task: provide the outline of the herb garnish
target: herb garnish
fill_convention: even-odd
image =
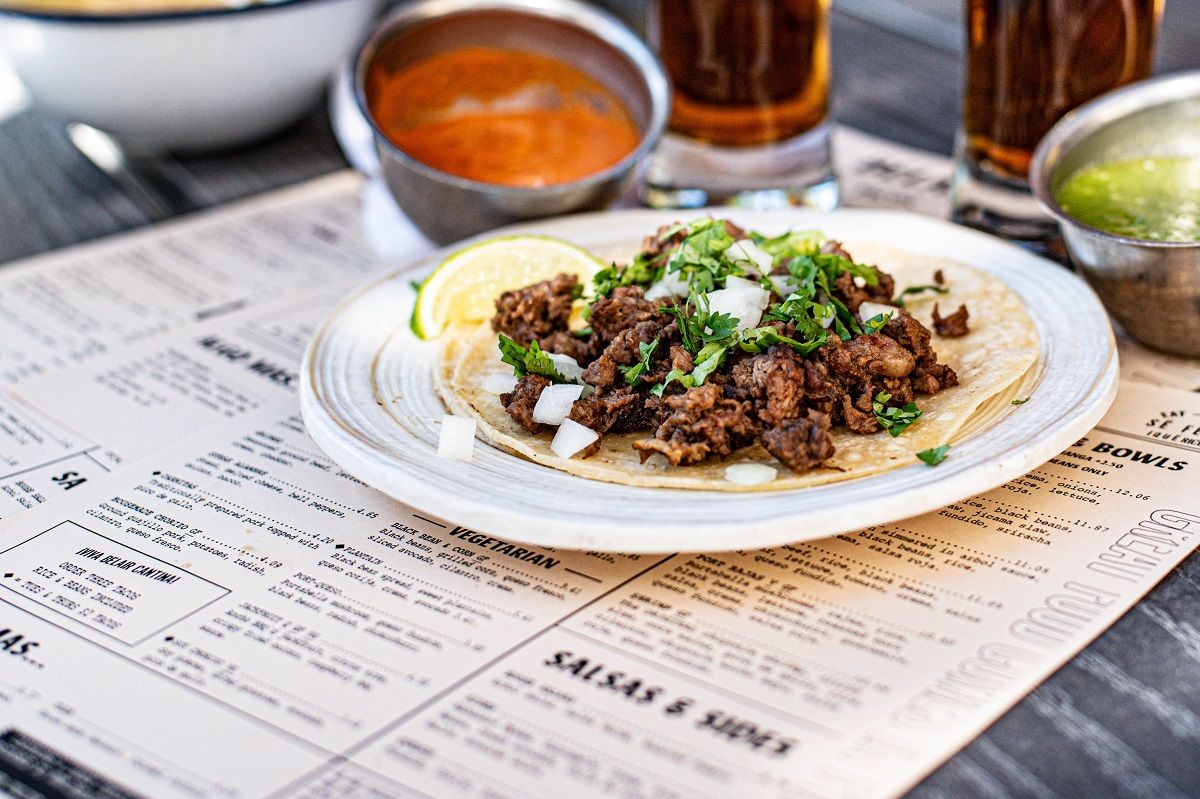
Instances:
[[[1027,397],[1022,399],[1016,399],[1012,400],[1010,404],[1014,406],[1019,406],[1024,404],[1028,402],[1031,397]]]
[[[504,334],[499,334],[498,343],[503,362],[513,366],[515,376],[521,378],[529,374],[536,374],[547,378],[556,383],[571,383],[557,369],[547,353],[542,350],[536,340],[531,341],[528,348],[523,347]]]
[[[921,417],[924,413],[911,401],[902,407],[888,407],[887,403],[892,399],[892,394],[885,392],[879,392],[875,397],[872,403],[872,410],[880,426],[888,432],[892,437],[896,437]]]
[[[651,343],[639,342],[639,351],[642,359],[636,364],[629,366],[621,366],[619,369],[627,385],[635,385],[643,373],[650,368],[650,362],[661,340],[657,337]]]
[[[908,287],[903,290],[893,299],[892,304],[902,308],[905,307],[905,297],[909,295],[913,295],[931,291],[941,294],[945,294],[949,293],[949,289],[944,286],[929,284]]]
[[[889,322],[893,315],[893,312],[884,312],[876,315],[865,321],[862,326],[864,333],[869,334],[878,333]]]
[[[917,458],[930,466],[934,466],[938,465],[944,461],[950,449],[950,444],[944,444],[934,448],[921,451],[917,453]]]
[[[774,327],[766,326],[746,331],[739,337],[738,346],[744,351],[757,354],[765,351],[769,346],[779,343],[790,345],[799,355],[806,356],[827,343],[828,339],[828,332],[822,329],[820,334],[812,340],[803,342],[780,334]]]

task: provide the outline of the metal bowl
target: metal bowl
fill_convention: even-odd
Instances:
[[[1200,156],[1200,70],[1148,80],[1111,92],[1070,112],[1051,129],[1035,151],[1030,174],[1031,189],[1044,208],[1057,219],[1071,258],[1120,324],[1137,339],[1155,349],[1188,356],[1200,356],[1200,242],[1161,242],[1122,237],[1082,224],[1066,214],[1055,198],[1064,181],[1083,167],[1100,162],[1144,156]]]
[[[403,210],[418,228],[437,243],[448,243],[515,221],[606,207],[627,189],[637,165],[661,137],[669,113],[670,95],[668,80],[658,59],[634,33],[612,15],[575,0],[484,0],[418,0],[386,18],[360,51],[355,68],[354,86],[357,103],[372,127],[385,183]],[[480,46],[527,51],[565,61],[598,79],[624,101],[639,132],[639,147],[616,164],[579,180],[541,187],[517,187],[471,180],[440,171],[409,156],[390,141],[371,117],[365,95],[365,77],[375,57],[387,57],[394,68],[465,46]]]
[[[208,151],[252,142],[288,126],[317,105],[336,67],[357,49],[383,4],[381,0],[278,0],[274,2],[251,2],[185,10],[99,14],[82,9],[57,11],[0,7],[0,61],[8,61],[33,99],[66,122],[81,122],[112,134],[129,154],[146,155],[169,151]]]

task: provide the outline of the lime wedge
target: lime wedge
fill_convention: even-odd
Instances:
[[[421,339],[434,339],[447,327],[458,324],[476,324],[490,318],[495,312],[494,301],[505,291],[522,288],[532,283],[552,278],[561,273],[577,275],[584,286],[589,285],[594,274],[606,266],[584,249],[565,241],[547,236],[514,235],[489,239],[456,252],[447,257],[419,288],[411,322],[412,331]]]

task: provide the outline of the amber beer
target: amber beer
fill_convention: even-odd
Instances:
[[[963,156],[968,166],[1003,180],[1023,181],[1027,177],[1033,150],[1050,127],[1071,109],[1111,89],[1147,77],[1151,72],[1154,40],[1163,0],[967,0],[967,76],[964,109]]]
[[[828,0],[658,0],[657,37],[661,56],[675,87],[670,130],[703,142],[730,147],[753,146],[783,141],[822,124],[827,114],[829,77]]]

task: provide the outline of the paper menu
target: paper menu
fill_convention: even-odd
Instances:
[[[62,373],[78,374],[97,359],[162,342],[176,332],[299,298],[326,292],[328,302],[382,266],[362,237],[357,207],[361,177],[347,172],[147,229],[5,266],[0,272],[0,516],[8,516],[107,472],[121,461],[121,454],[82,433],[94,421],[102,430],[111,430],[94,409],[63,390]],[[45,378],[57,404],[53,415],[10,394],[12,386]],[[293,360],[302,345],[293,340],[286,358]],[[126,425],[124,429],[154,436],[142,425]]]
[[[341,173],[291,189],[110,239],[6,266],[0,274],[0,380],[11,384],[36,374],[78,364],[100,353],[175,330],[184,325],[291,293],[319,289],[344,290],[382,266],[358,233],[357,192],[361,179],[352,173]]]

